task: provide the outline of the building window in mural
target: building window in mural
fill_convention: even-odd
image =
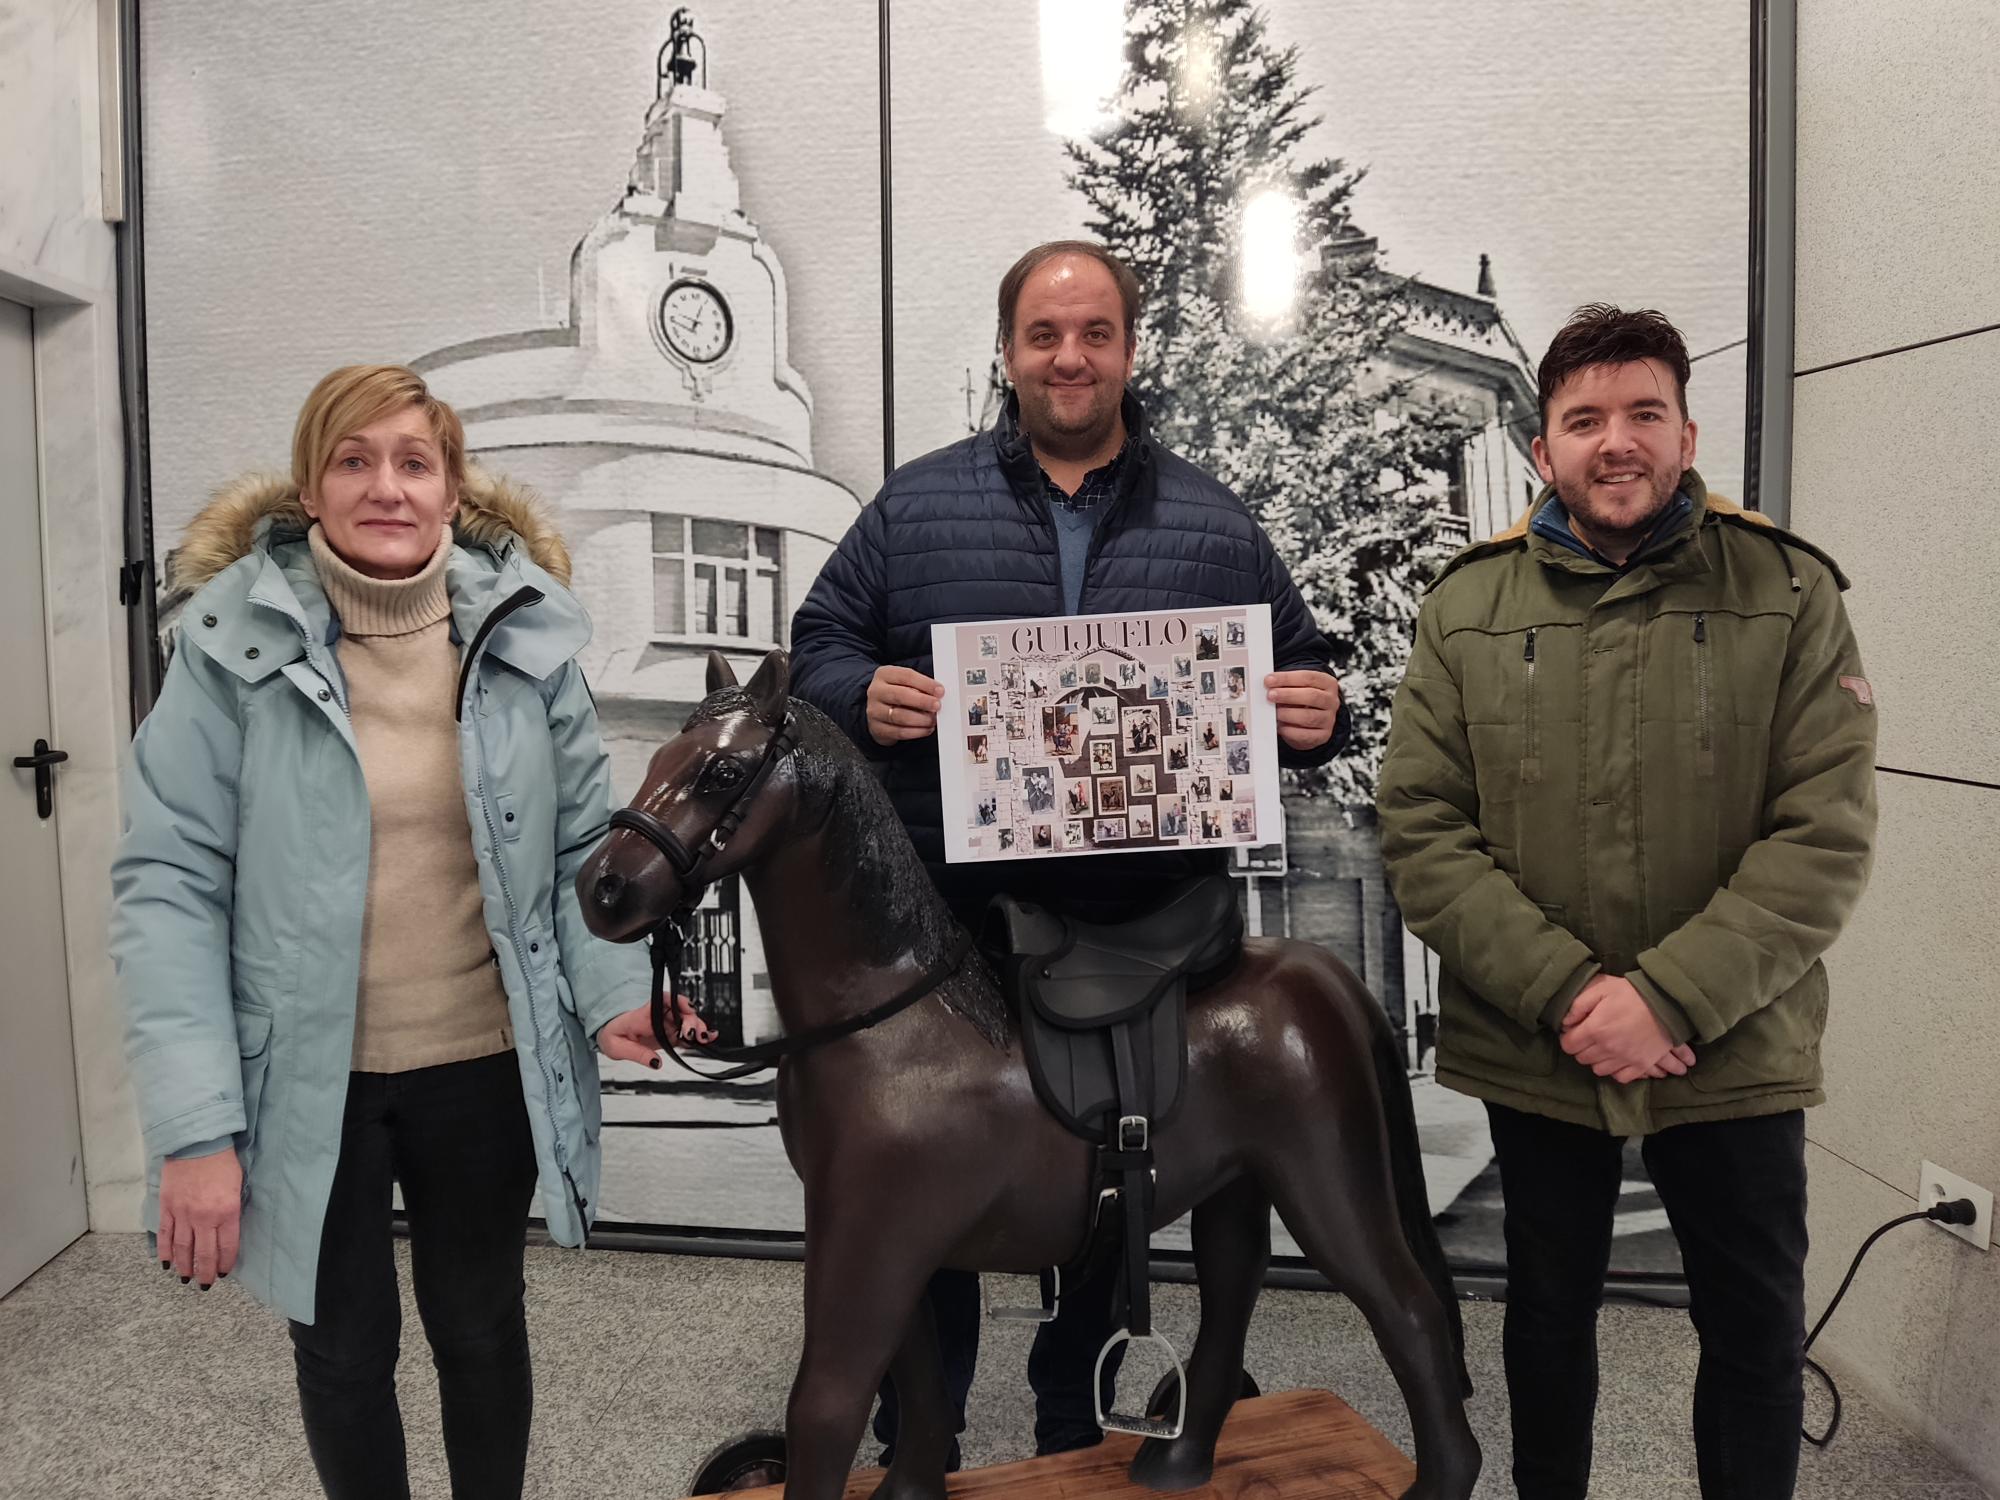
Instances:
[[[661,638],[712,637],[766,646],[783,644],[789,604],[783,584],[783,535],[778,529],[657,512],[652,518],[654,633]]]

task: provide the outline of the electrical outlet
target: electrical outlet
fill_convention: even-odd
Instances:
[[[1990,1247],[1993,1219],[1993,1193],[1928,1161],[1921,1162],[1918,1207],[1927,1210],[1940,1202],[1963,1198],[1971,1200],[1977,1209],[1977,1218],[1970,1226],[1933,1221],[1934,1226],[1958,1237],[1984,1251]]]

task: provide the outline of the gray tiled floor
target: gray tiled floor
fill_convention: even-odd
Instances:
[[[280,1322],[227,1284],[204,1296],[151,1268],[136,1237],[88,1236],[0,1304],[0,1497],[45,1500],[67,1497],[313,1497],[318,1493],[298,1428],[287,1340]],[[702,1454],[729,1435],[779,1422],[799,1339],[800,1274],[797,1265],[536,1248],[529,1256],[529,1295],[539,1394],[528,1493],[539,1497],[679,1496]],[[1686,1414],[1695,1350],[1683,1315],[1614,1305],[1603,1319],[1598,1500],[1695,1500]],[[1266,1390],[1312,1385],[1334,1389],[1397,1441],[1408,1443],[1402,1405],[1357,1316],[1340,1298],[1305,1292],[1267,1293],[1251,1341],[1253,1371]],[[1979,1500],[1984,1492],[1850,1391],[1842,1434],[1830,1452],[1806,1451],[1800,1500]],[[1032,1414],[1022,1374],[1031,1329],[989,1326],[967,1437],[967,1461],[982,1465],[1027,1455]],[[1469,1356],[1479,1389],[1471,1412],[1488,1458],[1480,1498],[1510,1495],[1499,1357],[1500,1307],[1467,1305]],[[407,1349],[402,1372],[415,1494],[446,1495],[435,1390],[421,1348]],[[1197,1312],[1192,1287],[1161,1288],[1157,1321],[1185,1349]],[[405,1326],[420,1344],[413,1307]]]

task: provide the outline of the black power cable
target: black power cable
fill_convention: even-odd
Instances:
[[[1899,1216],[1879,1226],[1861,1244],[1835,1294],[1805,1339],[1802,1352],[1807,1354],[1848,1291],[1865,1256],[1877,1241],[1894,1228],[1913,1222],[1932,1221],[1966,1226],[1977,1221],[1977,1208],[1970,1199],[1960,1198],[1937,1203],[1929,1209]],[[1825,1434],[1817,1435],[1802,1427],[1801,1434],[1806,1441],[1823,1450],[1830,1444],[1839,1428],[1842,1416],[1842,1401],[1837,1386],[1829,1373],[1808,1356],[1804,1362],[1826,1385],[1834,1406]]]

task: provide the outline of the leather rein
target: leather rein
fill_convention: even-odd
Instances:
[[[650,1019],[656,1042],[685,1070],[708,1081],[729,1081],[771,1068],[781,1060],[880,1024],[929,995],[960,968],[972,944],[971,934],[965,931],[949,955],[893,998],[856,1015],[748,1047],[700,1046],[699,1055],[729,1065],[713,1072],[694,1067],[681,1054],[668,1023],[668,996],[680,994],[681,956],[691,937],[695,913],[712,882],[711,865],[726,849],[778,764],[798,746],[795,720],[789,712],[767,742],[760,763],[708,835],[692,848],[659,818],[637,807],[625,807],[610,814],[609,827],[639,834],[665,857],[681,882],[682,900],[649,931],[652,976]]]

